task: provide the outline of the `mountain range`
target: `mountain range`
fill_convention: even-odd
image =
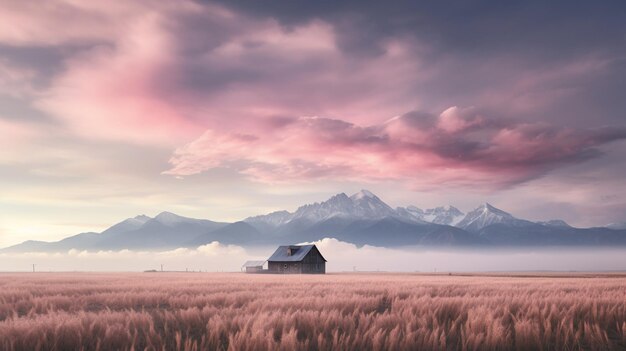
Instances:
[[[247,218],[241,221],[229,223],[183,217],[169,212],[163,212],[153,218],[141,215],[121,221],[100,233],[91,232],[78,234],[56,242],[28,241],[0,250],[0,252],[64,252],[72,249],[93,251],[130,249],[137,250],[156,250],[186,247],[195,247],[217,241],[223,244],[233,244],[243,246],[274,245],[316,241],[326,237],[331,237],[358,245],[370,245],[386,247],[416,246],[506,247],[576,246],[626,246],[626,229],[620,225],[591,228],[575,228],[560,220],[535,222],[518,218],[487,203],[483,204],[466,214],[452,206],[423,209],[413,206],[393,208],[369,191],[363,190],[351,196],[340,193],[323,202],[303,205],[294,212],[282,211]]]

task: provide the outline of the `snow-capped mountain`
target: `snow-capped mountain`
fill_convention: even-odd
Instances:
[[[354,205],[353,210],[353,215],[361,218],[365,217],[370,218],[380,218],[395,215],[395,211],[378,197],[372,193],[366,190],[361,190],[361,191],[351,196],[350,199]]]
[[[333,218],[340,218],[374,220],[384,218],[391,217],[417,223],[430,223],[446,225],[456,225],[463,217],[464,213],[452,206],[444,206],[423,210],[415,206],[399,207],[394,209],[368,190],[362,190],[350,196],[342,193],[333,196],[326,201],[301,206],[293,213],[282,211],[275,212],[265,215],[250,217],[244,221],[252,224],[276,227],[297,219],[302,219],[313,222],[317,222]]]
[[[251,223],[261,223],[269,225],[275,227],[282,225],[288,222],[293,218],[293,214],[287,211],[283,210],[284,211],[277,211],[270,213],[266,215],[260,215],[247,218],[245,221]]]
[[[344,192],[333,196],[326,201],[301,206],[293,214],[286,211],[275,212],[265,215],[246,218],[245,222],[258,224],[262,223],[276,227],[298,219],[313,222],[317,222],[333,218],[372,219],[378,219],[397,215],[396,211],[371,192],[366,190],[361,191],[349,197]]]
[[[416,222],[426,222],[424,218],[424,210],[412,205],[405,207],[397,207],[395,211],[397,216],[405,220]]]
[[[401,207],[396,208],[396,212],[399,217],[412,220],[437,224],[448,225],[454,226],[463,219],[464,213],[453,206],[447,205],[449,206],[444,206],[423,210],[414,206],[409,206],[405,208]]]
[[[282,211],[248,218],[243,221],[232,223],[221,223],[203,219],[188,218],[169,212],[162,212],[153,218],[143,215],[123,220],[100,233],[81,233],[56,242],[28,241],[0,250],[0,252],[60,252],[69,250],[168,249],[184,247],[195,247],[215,241],[242,246],[310,242],[329,237],[359,245],[373,245],[389,247],[422,245],[427,246],[479,246],[496,247],[579,246],[626,246],[626,226],[619,223],[606,228],[575,228],[560,220],[533,222],[517,218],[506,212],[486,203],[465,215],[452,205],[423,210],[415,206],[392,208],[368,190],[362,190],[351,196],[341,193],[333,196],[327,200],[301,206],[294,212]]]
[[[207,220],[191,218],[180,216],[171,212],[164,211],[155,216],[154,220],[159,223],[166,226],[174,226],[187,223],[187,224],[196,223],[201,223]]]
[[[302,218],[312,221],[320,221],[335,217],[350,218],[373,219],[381,218],[395,215],[395,211],[389,206],[372,193],[366,190],[361,191],[349,197],[344,193],[337,194],[326,201],[302,206],[296,210],[291,220]]]
[[[153,218],[145,215],[138,215],[138,216],[131,218],[125,220],[112,226],[102,233],[123,232],[139,229],[142,226],[147,222]]]
[[[464,217],[464,213],[458,209],[454,207],[449,205],[450,206],[438,207],[432,209],[428,209],[424,211],[426,221],[437,224],[455,225],[461,221]]]
[[[456,226],[465,230],[472,232],[478,232],[482,229],[491,225],[497,224],[518,225],[522,225],[530,222],[518,219],[508,213],[493,206],[488,203],[483,204],[467,214]]]

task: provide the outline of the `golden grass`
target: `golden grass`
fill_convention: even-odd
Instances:
[[[289,276],[203,273],[51,274],[0,274],[0,349],[6,350],[355,350],[626,350],[626,277],[620,276],[466,276],[390,274],[346,274],[311,276]]]

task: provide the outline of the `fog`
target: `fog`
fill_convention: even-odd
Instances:
[[[596,248],[590,249],[568,248],[501,250],[468,249],[464,250],[415,248],[409,249],[392,249],[369,246],[358,247],[353,244],[327,238],[315,243],[328,261],[327,272],[358,271],[418,272],[535,271],[626,271],[626,249]],[[264,247],[246,248],[214,242],[194,249],[183,249],[155,252],[125,250],[92,252],[73,250],[63,253],[10,253],[0,254],[0,271],[32,271],[32,265],[35,264],[35,270],[40,272],[79,271],[129,271],[160,270],[162,264],[165,271],[194,271],[223,272],[238,271],[245,260],[264,260],[272,254],[276,247]]]

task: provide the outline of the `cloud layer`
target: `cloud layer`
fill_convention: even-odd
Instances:
[[[326,238],[315,243],[328,261],[327,272],[350,272],[354,271],[369,272],[381,271],[394,272],[430,272],[513,271],[556,270],[568,271],[621,270],[626,269],[625,263],[620,259],[624,254],[624,250],[580,250],[576,249],[523,251],[510,251],[412,250],[389,249],[370,246],[357,247],[350,243],[343,242],[330,238]],[[158,252],[141,252],[128,250],[92,252],[72,250],[65,253],[50,254],[44,253],[0,254],[0,263],[4,270],[17,271],[30,271],[34,262],[39,272],[57,271],[128,271],[159,270],[162,263],[165,270],[175,271],[230,272],[240,271],[242,264],[248,260],[264,260],[272,254],[276,247],[258,248],[243,248],[236,246],[227,246],[215,242],[193,249],[180,249]]]
[[[483,116],[476,109],[452,107],[435,116],[426,113],[412,112],[393,118],[383,123],[365,127],[342,120],[316,117],[305,117],[278,120],[262,133],[221,133],[209,130],[196,140],[178,149],[170,162],[173,167],[164,173],[182,176],[194,174],[217,167],[230,167],[259,181],[278,182],[335,178],[340,177],[357,180],[383,180],[388,179],[405,180],[421,186],[487,184],[502,186],[528,181],[564,164],[581,162],[600,155],[599,147],[612,141],[626,139],[626,128],[614,129],[577,130],[556,127],[543,123],[522,123]]]

